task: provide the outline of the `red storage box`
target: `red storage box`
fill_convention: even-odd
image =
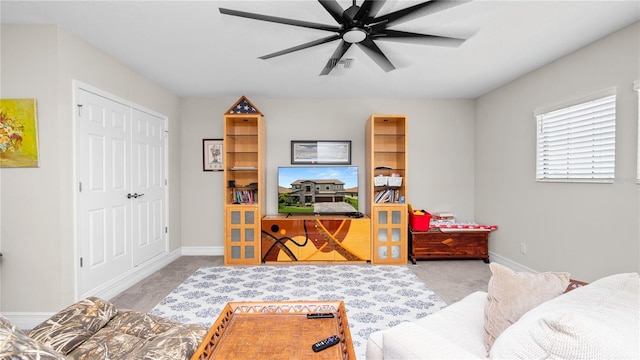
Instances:
[[[433,215],[425,211],[422,211],[425,213],[420,215],[412,213],[409,213],[409,226],[412,230],[417,231],[428,231],[430,227],[430,221]]]

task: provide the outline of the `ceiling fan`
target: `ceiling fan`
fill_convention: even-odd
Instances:
[[[353,0],[353,4],[345,10],[336,0],[317,0],[339,25],[330,25],[252,13],[224,8],[218,10],[223,14],[282,24],[327,31],[335,33],[329,36],[259,57],[261,59],[268,59],[334,41],[340,40],[339,45],[319,75],[328,75],[352,44],[356,44],[375,62],[386,72],[396,69],[392,63],[376,44],[375,40],[395,41],[419,44],[452,47],[459,47],[466,39],[416,33],[390,29],[389,27],[423,16],[428,15],[472,0],[435,0],[427,1],[396,11],[384,15],[376,16],[387,0],[365,0],[360,6],[356,5],[356,0]]]

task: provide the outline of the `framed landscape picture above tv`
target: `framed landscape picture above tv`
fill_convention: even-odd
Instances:
[[[291,141],[291,164],[302,164],[351,165],[351,141]]]

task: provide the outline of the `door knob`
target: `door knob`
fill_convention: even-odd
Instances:
[[[133,198],[137,198],[142,196],[145,194],[140,194],[136,193],[132,194],[128,193],[130,194],[127,194],[127,198],[129,199]]]

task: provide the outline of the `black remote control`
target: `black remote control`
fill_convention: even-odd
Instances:
[[[307,315],[307,319],[313,319],[330,318],[334,318],[334,317],[333,313],[308,313]]]
[[[340,342],[340,338],[336,335],[333,335],[333,336],[318,342],[312,345],[312,349],[314,352],[318,352],[332,346],[337,344]]]

